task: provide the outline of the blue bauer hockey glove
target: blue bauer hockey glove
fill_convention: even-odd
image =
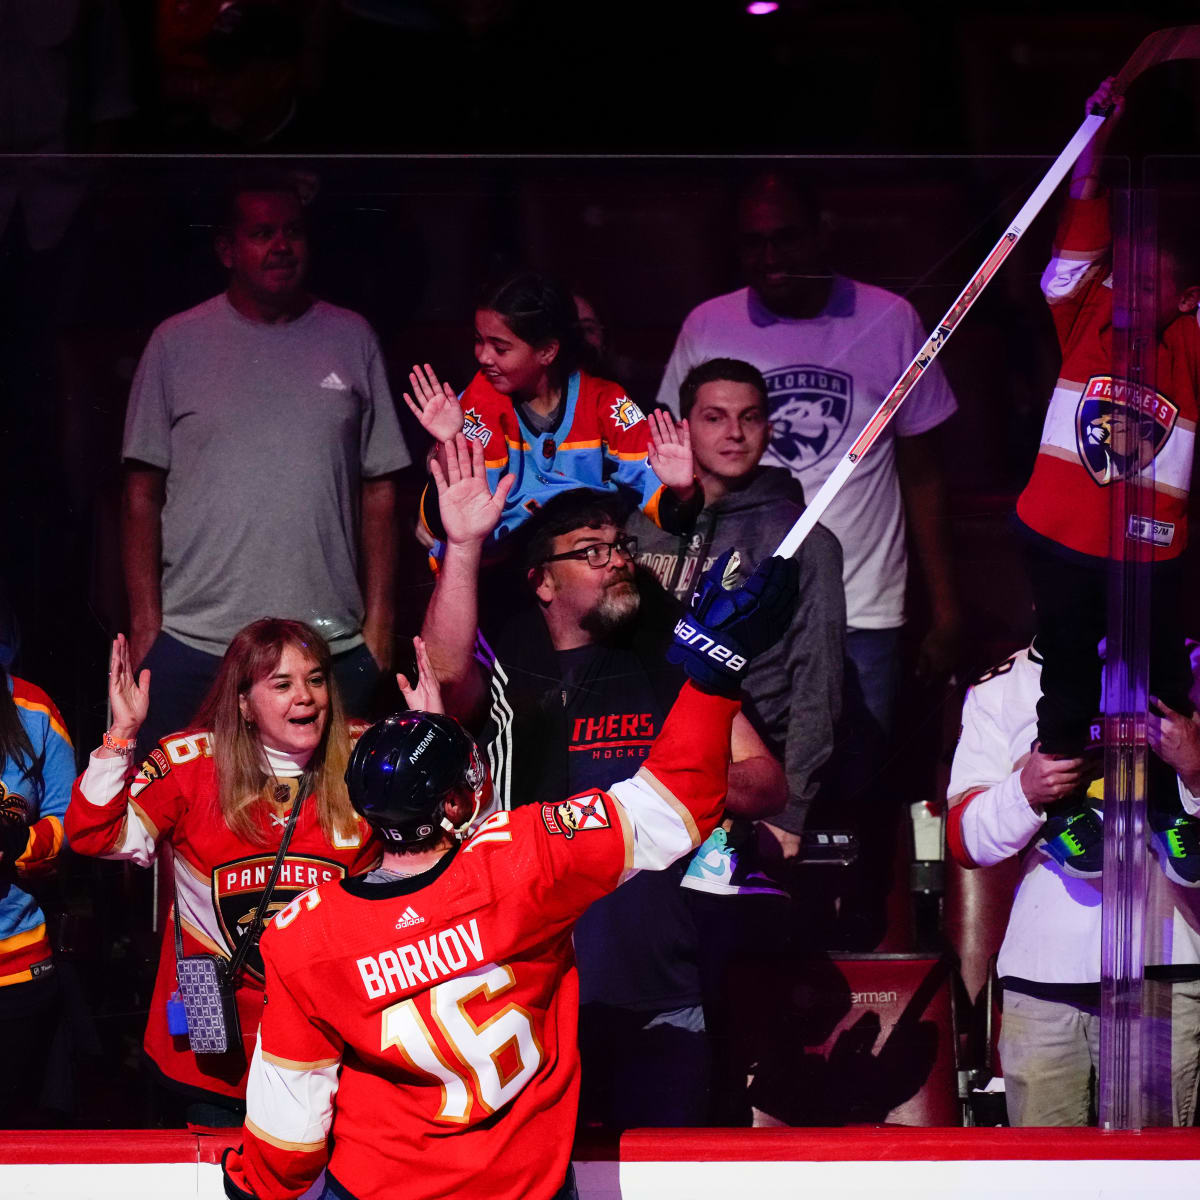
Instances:
[[[694,683],[706,691],[736,698],[751,659],[779,641],[790,625],[797,604],[799,569],[796,560],[770,557],[761,562],[747,581],[739,587],[731,587],[740,559],[735,550],[727,550],[701,578],[693,595],[689,610],[674,626],[674,643],[667,653],[668,661],[680,665]]]

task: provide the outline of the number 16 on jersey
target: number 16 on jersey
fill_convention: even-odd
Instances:
[[[444,1051],[418,1007],[416,996],[386,1008],[382,1014],[382,1049],[395,1048],[414,1071],[440,1083],[442,1095],[436,1120],[450,1124],[469,1124],[476,1102],[488,1116],[512,1100],[534,1076],[543,1056],[529,1012],[512,1002],[478,1024],[468,1013],[468,1005],[478,997],[491,1002],[516,984],[511,967],[492,965],[432,987],[426,994],[433,1023],[448,1053]]]

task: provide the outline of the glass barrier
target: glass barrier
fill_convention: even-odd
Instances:
[[[1193,873],[1187,865],[1194,831],[1186,786],[1187,763],[1172,746],[1171,712],[1188,713],[1193,700],[1192,668],[1186,651],[1191,622],[1185,598],[1193,590],[1191,556],[1163,561],[1185,544],[1186,492],[1191,470],[1190,413],[1194,374],[1185,365],[1196,326],[1188,227],[1200,185],[1198,165],[1189,157],[1150,157],[1141,165],[1135,186],[1115,197],[1114,319],[1113,324],[1114,374],[1137,400],[1138,421],[1125,423],[1112,443],[1126,464],[1140,463],[1114,486],[1113,545],[1106,680],[1105,851],[1100,1117],[1104,1126],[1123,1129],[1195,1121],[1195,932],[1197,920]],[[1162,692],[1170,689],[1177,699],[1164,710]],[[1168,717],[1163,741],[1156,731],[1163,716]]]
[[[1181,444],[1194,436],[1195,415],[1161,379],[1155,318],[1162,216],[1200,177],[1192,160],[1152,160],[1136,180],[1125,160],[1109,160],[1112,287],[1099,215],[1043,279],[1065,199],[1057,192],[963,320],[825,523],[839,537],[806,543],[806,619],[746,715],[783,767],[788,804],[772,831],[743,818],[684,867],[679,926],[663,929],[692,974],[669,981],[678,1035],[705,1039],[691,1110],[636,1113],[644,1124],[1049,1123],[1035,1051],[1047,1004],[1081,1019],[1070,1106],[1076,1118],[1119,1129],[1171,1123],[1183,1090],[1160,986],[1182,1012],[1189,974],[1163,955],[1199,928],[1184,901],[1164,927],[1159,862],[1146,845],[1164,832],[1151,802],[1176,786],[1152,753],[1156,613],[1189,579],[1151,561],[1187,520]],[[287,537],[362,537],[360,477],[375,473],[367,452],[333,482],[302,421],[270,422],[296,402],[256,380],[232,316],[185,375],[214,404],[248,390],[228,457],[204,463],[208,433],[179,444],[195,400],[165,395],[172,362],[146,362],[147,345],[193,346],[150,337],[163,322],[223,296],[232,272],[254,273],[221,236],[230,179],[269,167],[293,172],[303,199],[312,293],[364,317],[374,331],[411,464],[396,473],[394,625],[372,649],[404,670],[435,584],[419,529],[430,440],[402,398],[414,364],[430,364],[455,391],[492,396],[478,361],[499,378],[476,314],[486,284],[524,266],[560,278],[579,306],[584,372],[620,385],[604,395],[605,439],[622,437],[658,404],[678,413],[684,369],[713,358],[746,359],[763,373],[770,429],[717,435],[692,417],[694,449],[709,456],[700,524],[666,533],[639,517],[640,586],[681,594],[730,539],[764,552],[798,506],[793,478],[811,498],[1049,167],[1045,158],[475,157],[245,159],[136,157],[0,159],[0,194],[15,201],[0,237],[0,336],[9,384],[3,418],[8,658],[16,675],[45,689],[60,709],[82,771],[109,722],[105,680],[112,637],[156,625],[128,606],[131,563],[204,566],[206,519],[259,545],[253,526],[286,495],[287,536],[244,563],[232,537],[193,585],[232,596],[255,578],[269,595],[290,572]],[[144,1031],[167,1021],[154,980],[173,890],[169,873],[69,853],[53,883],[29,884],[49,921],[59,986],[46,1034],[73,1065],[21,1120],[114,1127],[179,1122],[187,1106],[163,1090],[165,1032],[138,1061]],[[1078,584],[1107,634],[1104,673],[1080,749],[1104,785],[1074,790],[1079,824],[1056,823],[1055,767],[1030,758],[1042,693],[1029,558],[1050,598]],[[662,715],[644,687],[619,696],[610,720],[570,727],[563,781],[585,760],[609,782],[633,774]],[[174,511],[162,543],[135,544],[137,497],[121,467],[125,455],[165,475],[168,512],[177,460],[212,476],[213,510]],[[343,375],[362,361],[315,336],[289,359],[313,406],[376,401]],[[216,947],[236,946],[259,893],[209,874],[192,898]],[[478,721],[501,805],[528,803],[529,775],[503,744],[525,728],[485,723]],[[495,573],[481,588],[485,634],[527,602],[523,573]],[[1065,854],[1103,806],[1103,873],[1071,874],[1046,846]],[[164,621],[178,659],[154,665],[152,687],[203,645],[177,595]],[[530,479],[561,455],[568,431],[526,415]],[[131,390],[159,408],[166,454],[125,432]],[[360,697],[355,715],[372,718],[403,706],[389,670]],[[646,1012],[615,990],[616,965],[584,983],[593,1004]],[[583,1048],[594,1063],[626,1027],[592,1013]],[[352,598],[334,647],[353,653],[365,582],[343,581]],[[1048,541],[1091,559],[1084,582],[1045,562]],[[573,704],[566,684],[521,693],[541,713]],[[584,1122],[620,1125],[628,1111],[593,1095]],[[748,477],[772,480],[763,500],[738,511]],[[1078,327],[1110,296],[1112,332]],[[515,665],[541,672],[531,639]],[[605,483],[621,470],[619,453],[594,478]],[[326,618],[302,599],[290,615]],[[1119,393],[1139,396],[1134,421]]]

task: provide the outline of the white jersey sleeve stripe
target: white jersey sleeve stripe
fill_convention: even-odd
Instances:
[[[1041,290],[1050,303],[1060,302],[1071,297],[1087,280],[1095,269],[1095,262],[1106,252],[1102,250],[1091,256],[1069,257],[1061,252],[1050,261],[1041,278]]]
[[[680,803],[644,769],[633,777],[613,785],[608,791],[622,804],[631,826],[632,839],[627,834],[626,845],[632,840],[632,854],[627,851],[628,870],[662,870],[699,844],[695,823]]]
[[[307,1152],[323,1148],[332,1120],[333,1100],[338,1084],[338,1063],[314,1068],[292,1069],[262,1055],[261,1033],[257,1041],[249,1076],[246,1101],[246,1122],[260,1138],[279,1148]]]

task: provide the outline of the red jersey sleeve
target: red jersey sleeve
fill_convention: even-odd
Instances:
[[[314,1016],[306,998],[293,991],[275,959],[274,936],[277,929],[285,929],[297,916],[321,903],[316,889],[299,897],[276,915],[262,942],[265,976],[264,1011],[247,1087],[243,1146],[228,1153],[223,1163],[227,1195],[285,1200],[302,1195],[324,1168],[343,1045],[340,1036]]]
[[[726,790],[731,726],[739,702],[699,691],[689,682],[684,685],[645,763],[635,775],[605,791],[584,792],[559,802],[492,815],[463,847],[466,853],[491,841],[532,837],[538,860],[533,882],[539,912],[548,920],[573,920],[595,901],[639,870],[661,870],[700,845],[721,818]]]
[[[128,857],[145,864],[153,858],[155,845],[173,831],[188,801],[181,785],[182,777],[206,768],[200,764],[207,747],[207,733],[196,733],[167,738],[151,751],[132,778],[123,777],[123,759],[91,759],[85,773],[76,780],[66,818],[66,832],[73,849],[84,854],[100,857]]]

